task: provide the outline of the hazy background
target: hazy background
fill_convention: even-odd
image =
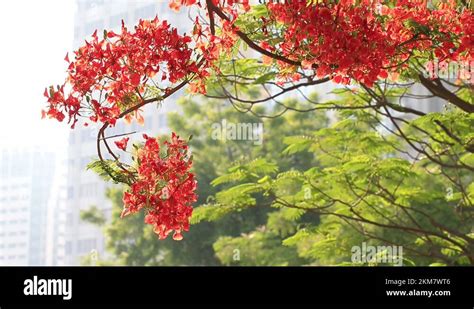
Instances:
[[[68,127],[52,121],[41,121],[41,110],[45,103],[42,93],[47,85],[61,83],[65,76],[65,67],[64,56],[72,48],[74,31],[74,13],[76,5],[73,0],[44,0],[40,1],[0,1],[0,30],[2,41],[0,52],[0,83],[2,114],[1,112],[0,131],[1,148],[7,147],[37,145],[54,147],[55,152],[65,148],[65,141],[68,131]]]
[[[45,87],[64,83],[67,64],[64,59],[67,52],[72,59],[74,51],[96,30],[120,28],[122,18],[131,28],[141,18],[149,18],[168,8],[167,2],[144,0],[44,0],[40,1],[0,1],[0,36],[2,40],[0,51],[0,83],[2,112],[0,117],[0,265],[78,265],[84,255],[99,256],[105,252],[103,232],[100,228],[81,221],[80,212],[94,205],[98,207],[104,216],[110,217],[110,203],[105,196],[107,185],[90,171],[86,171],[86,166],[96,155],[95,143],[96,127],[70,129],[68,124],[41,118],[41,110],[47,106],[43,94]],[[167,132],[166,114],[173,109],[174,103],[171,99],[166,107],[146,118],[147,125],[143,127],[136,124],[127,129],[121,121],[114,130],[122,132],[126,130],[160,133]],[[173,12],[167,11],[159,16],[168,19],[178,18]],[[175,20],[174,24],[185,26],[185,22]],[[165,13],[175,15],[166,17]]]

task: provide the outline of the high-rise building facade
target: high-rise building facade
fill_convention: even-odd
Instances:
[[[66,230],[67,188],[67,181],[66,183],[68,169],[65,151],[62,151],[57,153],[56,167],[54,173],[47,206],[46,235],[46,241],[44,249],[45,255],[44,264],[50,266],[65,265],[65,234]]]
[[[46,245],[47,233],[46,229],[47,221],[47,210],[55,168],[55,156],[53,152],[33,148],[31,149],[0,149],[0,265],[44,265],[46,260]]]

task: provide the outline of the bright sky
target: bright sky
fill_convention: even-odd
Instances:
[[[25,145],[65,146],[66,138],[69,128],[66,123],[59,123],[54,120],[41,120],[41,109],[47,105],[43,96],[44,88],[49,85],[63,83],[67,64],[64,60],[65,53],[72,50],[75,4],[73,0],[24,0],[22,1],[0,1],[0,107],[0,148]]]

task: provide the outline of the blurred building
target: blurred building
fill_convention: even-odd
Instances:
[[[67,194],[67,181],[66,183],[68,168],[64,152],[59,152],[53,177],[52,185],[50,189],[50,196],[47,207],[46,234],[45,257],[44,264],[50,266],[65,265],[65,240],[66,224]]]
[[[104,233],[102,229],[80,219],[80,212],[94,206],[100,209],[106,218],[111,218],[111,202],[105,197],[107,187],[112,185],[105,182],[91,171],[86,171],[86,165],[97,157],[96,136],[99,128],[93,124],[88,127],[77,126],[75,130],[71,130],[69,138],[67,184],[65,190],[65,210],[64,265],[79,265],[83,257],[103,257],[105,253]],[[77,8],[75,20],[74,49],[78,48],[97,29],[99,34],[105,29],[120,32],[121,21],[124,20],[130,31],[139,19],[152,18],[157,14],[161,21],[165,19],[178,28],[186,26],[187,13],[177,14],[168,9],[168,1],[152,1],[148,0],[138,1],[111,0],[107,1],[76,0]],[[167,125],[166,116],[168,112],[176,110],[175,100],[178,94],[165,101],[161,107],[157,108],[156,104],[148,106],[142,111],[146,125],[142,126],[134,122],[128,126],[122,121],[118,121],[116,127],[107,130],[107,136],[131,132],[138,132],[130,136],[131,142],[135,139],[141,139],[142,133],[146,133],[151,135],[164,134],[169,132]],[[181,28],[180,33],[185,32]]]
[[[47,218],[48,207],[55,168],[55,153],[35,148],[30,149],[0,149],[0,265],[44,265],[46,260]]]

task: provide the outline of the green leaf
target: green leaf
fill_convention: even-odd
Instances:
[[[131,180],[129,176],[126,175],[118,165],[117,161],[111,160],[97,160],[88,164],[86,168],[87,170],[91,170],[98,174],[102,178],[107,181],[112,181],[115,183],[119,183],[130,184]]]
[[[270,81],[274,79],[277,74],[274,72],[269,72],[257,78],[254,82],[254,84],[263,84]]]

